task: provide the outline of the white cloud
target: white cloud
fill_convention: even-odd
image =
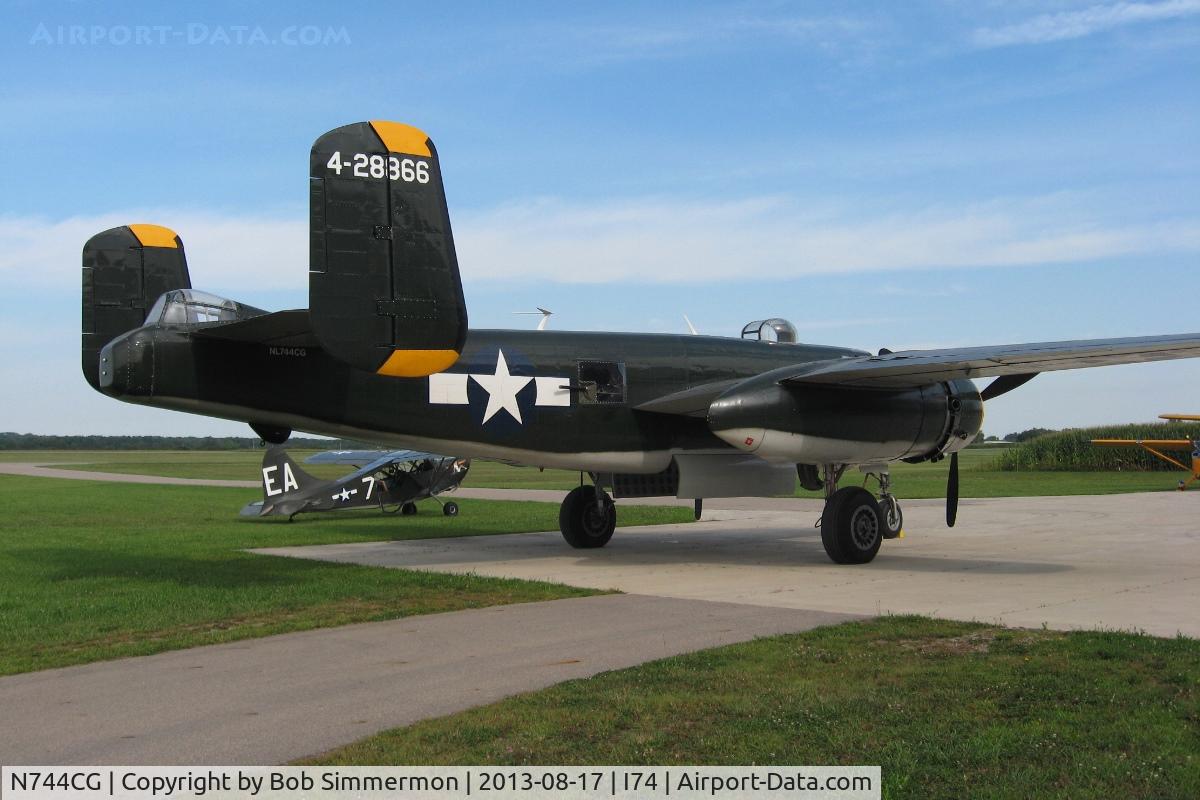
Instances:
[[[864,218],[809,207],[785,196],[711,202],[662,198],[644,198],[588,204],[541,199],[455,215],[455,236],[465,282],[528,280],[561,283],[705,283],[743,276],[780,281],[814,275],[936,268],[948,269],[1077,262],[1134,255],[1200,251],[1200,220],[1163,221],[1147,224],[1111,224],[1080,216],[1070,196],[998,201],[958,208],[936,208]],[[0,290],[26,287],[77,292],[81,246],[95,232],[134,220],[168,223],[184,239],[194,286],[236,297],[243,291],[306,289],[308,244],[306,221],[281,217],[226,216],[215,213],[132,213],[53,219],[0,217]]]
[[[308,258],[307,219],[300,219],[187,211],[135,211],[52,220],[41,217],[0,217],[0,279],[5,287],[22,286],[61,288],[78,286],[82,246],[94,234],[113,227],[140,222],[163,224],[177,232],[183,240],[193,284],[200,288],[276,289],[306,287]]]
[[[992,203],[958,209],[933,209],[858,220],[820,216],[786,198],[756,198],[737,201],[715,202],[641,200],[583,206],[552,200],[535,201],[461,216],[455,232],[465,280],[500,280],[516,278],[572,283],[636,282],[695,283],[749,276],[759,279],[783,280],[813,275],[925,268],[956,268],[1074,262],[1146,253],[1200,250],[1200,222],[1105,226],[1089,220],[1071,222],[1068,198],[1050,198]]]
[[[1000,27],[975,29],[972,39],[975,44],[982,47],[997,47],[1027,44],[1037,44],[1084,37],[1103,31],[1138,23],[1177,18],[1200,13],[1200,0],[1167,0],[1158,3],[1120,2],[1109,5],[1097,5],[1077,11],[1067,11],[1040,15],[1020,23]]]

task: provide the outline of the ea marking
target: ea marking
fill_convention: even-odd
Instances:
[[[403,158],[393,155],[354,153],[349,160],[343,160],[340,151],[335,151],[329,159],[326,166],[337,176],[341,176],[343,169],[352,170],[352,177],[360,178],[388,179],[392,181],[400,181],[410,183],[428,184],[430,180],[429,163],[422,159]]]
[[[283,487],[279,488],[276,484],[276,477],[272,474],[280,469],[279,465],[273,465],[262,469],[264,489],[268,497],[276,496],[300,488],[289,463],[284,462],[282,466],[283,474]]]

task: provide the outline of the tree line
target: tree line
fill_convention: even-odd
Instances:
[[[158,436],[47,435],[1,432],[0,437],[0,450],[165,450],[218,451],[255,449],[261,446],[261,440],[256,437],[224,437]],[[377,449],[379,445],[352,440],[293,437],[288,440],[288,446],[299,449]]]

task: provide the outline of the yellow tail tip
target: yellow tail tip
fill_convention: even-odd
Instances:
[[[159,225],[141,223],[143,224],[132,224],[127,226],[143,247],[156,247],[175,248],[179,247],[177,234],[173,230]]]
[[[429,136],[418,128],[401,123],[382,120],[371,120],[370,125],[390,152],[430,157],[432,155],[429,145]]]

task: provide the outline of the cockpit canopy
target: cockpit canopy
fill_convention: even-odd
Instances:
[[[200,291],[189,289],[178,289],[167,292],[160,296],[148,312],[145,324],[180,325],[239,321],[263,315],[266,311],[248,305]]]
[[[797,339],[797,332],[795,327],[787,320],[780,318],[769,319],[750,322],[742,329],[741,338],[779,343],[795,343]]]

